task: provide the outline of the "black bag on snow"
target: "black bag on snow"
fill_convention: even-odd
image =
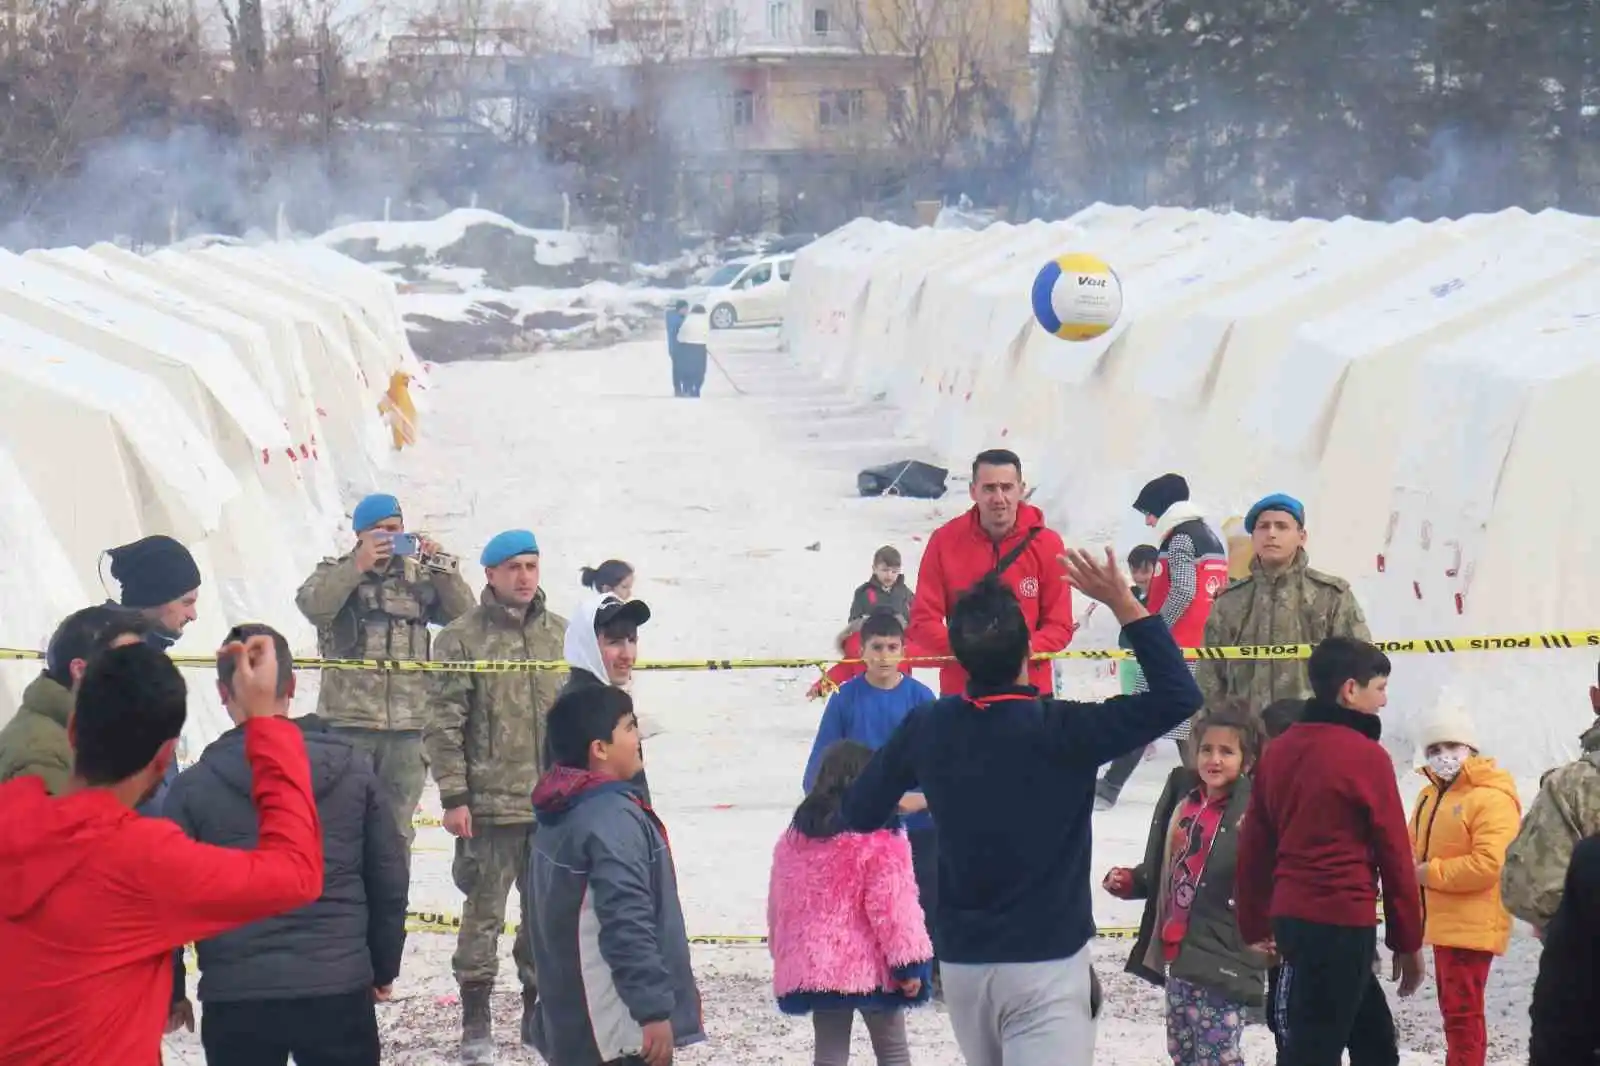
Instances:
[[[861,470],[857,477],[858,491],[861,496],[897,495],[922,499],[939,499],[946,492],[949,470],[915,460],[906,460]]]

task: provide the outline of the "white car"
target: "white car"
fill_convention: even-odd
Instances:
[[[704,305],[711,329],[723,330],[743,325],[762,325],[782,322],[786,299],[795,259],[792,254],[762,257],[740,268],[730,281],[714,286],[709,283],[706,289],[692,297],[695,305]],[[732,270],[733,263],[712,277],[716,278]]]

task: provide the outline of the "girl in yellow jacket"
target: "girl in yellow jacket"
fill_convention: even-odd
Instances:
[[[1446,1066],[1484,1066],[1486,1055],[1485,988],[1493,956],[1505,954],[1512,922],[1500,899],[1500,877],[1507,849],[1519,829],[1521,807],[1512,776],[1479,754],[1475,731],[1464,713],[1444,713],[1424,724],[1419,738],[1428,762],[1420,771],[1428,780],[1417,800],[1410,824],[1425,919],[1425,942],[1434,948],[1436,981],[1447,1046]]]

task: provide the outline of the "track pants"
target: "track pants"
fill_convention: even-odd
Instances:
[[[1088,945],[1069,958],[1031,963],[957,964],[946,961],[941,964],[945,1002],[954,1034],[967,1066],[1060,1066],[1094,1061],[1095,1023],[1091,1010],[1093,980]]]
[[[1282,961],[1269,1007],[1278,1044],[1277,1066],[1340,1066],[1347,1046],[1352,1066],[1397,1066],[1399,1060],[1397,1036],[1389,1006],[1375,970],[1376,927],[1343,927],[1279,917],[1273,921],[1274,935]]]
[[[1485,1012],[1485,990],[1493,958],[1491,953],[1467,949],[1435,946],[1434,955],[1438,1001],[1443,1022],[1447,1049],[1445,1066],[1484,1066],[1487,1052],[1487,1036]]]

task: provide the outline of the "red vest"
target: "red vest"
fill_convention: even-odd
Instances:
[[[1194,544],[1196,559],[1195,595],[1190,605],[1172,628],[1173,637],[1180,647],[1193,648],[1202,646],[1205,626],[1214,599],[1229,583],[1227,549],[1201,519],[1196,518],[1176,525],[1162,541],[1157,564],[1147,597],[1147,608],[1151,614],[1159,614],[1171,588],[1168,547],[1172,536],[1181,532],[1188,535]]]

